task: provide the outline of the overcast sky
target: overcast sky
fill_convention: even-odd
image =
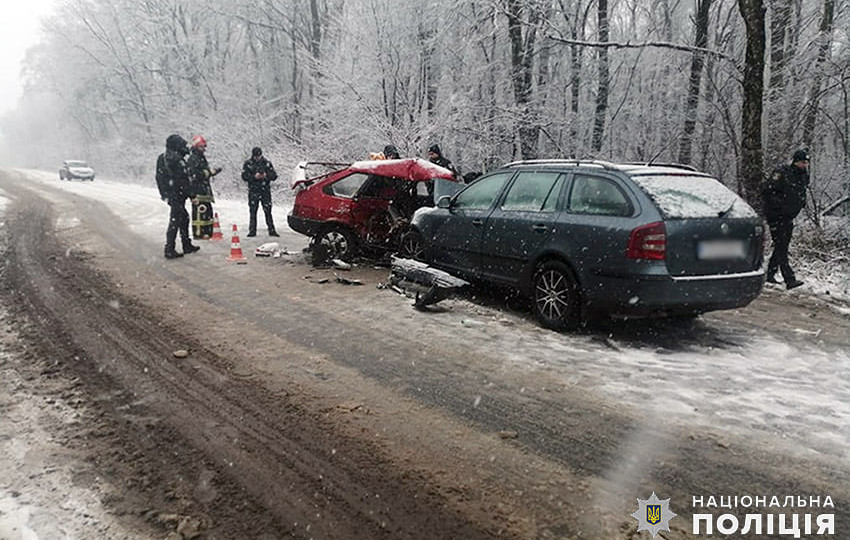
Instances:
[[[20,97],[22,89],[20,77],[21,65],[26,49],[38,41],[40,33],[39,19],[49,14],[61,0],[0,0],[0,115],[15,108]]]

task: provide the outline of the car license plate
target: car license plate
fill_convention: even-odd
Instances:
[[[698,243],[697,250],[697,255],[699,259],[704,260],[734,259],[745,259],[746,253],[743,240],[712,240],[710,241],[702,241]]]

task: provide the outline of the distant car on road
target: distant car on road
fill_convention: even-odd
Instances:
[[[689,167],[610,163],[602,161],[538,160],[511,163],[482,177],[452,196],[439,198],[435,208],[418,209],[400,243],[402,256],[421,259],[439,268],[467,278],[516,288],[530,298],[535,316],[547,328],[562,329],[574,326],[586,315],[597,314],[645,317],[658,316],[693,316],[707,311],[744,307],[759,295],[764,284],[763,257],[764,228],[762,220],[739,196],[712,177]]]
[[[95,171],[90,167],[86,161],[78,160],[67,160],[62,163],[59,173],[60,180],[71,180],[76,179],[93,181],[95,178]]]

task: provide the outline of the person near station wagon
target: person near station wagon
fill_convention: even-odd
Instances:
[[[765,182],[762,193],[765,218],[770,229],[773,246],[773,252],[768,262],[766,281],[774,284],[779,283],[776,278],[777,270],[781,273],[787,290],[801,286],[803,282],[797,279],[789,262],[789,248],[793,232],[794,220],[806,204],[806,195],[809,183],[809,154],[807,149],[801,149],[794,152],[791,163],[776,168]]]

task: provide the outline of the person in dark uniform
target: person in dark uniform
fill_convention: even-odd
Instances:
[[[260,147],[253,147],[252,152],[252,157],[243,163],[242,179],[249,184],[249,228],[248,237],[256,236],[258,206],[262,204],[269,236],[279,236],[275,229],[272,213],[272,203],[269,183],[277,179],[277,174],[271,162],[264,157]]]
[[[809,155],[807,149],[796,150],[793,155],[791,164],[781,166],[774,170],[763,186],[763,204],[766,221],[770,229],[773,243],[773,251],[768,264],[766,281],[770,283],[778,283],[776,276],[777,271],[781,272],[787,290],[801,286],[804,283],[796,278],[790,265],[788,252],[793,232],[793,222],[806,203],[806,194],[809,183]]]
[[[166,139],[166,151],[164,155],[164,167],[167,180],[160,188],[160,194],[168,203],[170,207],[170,213],[169,222],[166,234],[166,243],[164,253],[165,259],[173,259],[197,251],[201,248],[192,244],[189,235],[189,216],[185,207],[185,203],[190,194],[189,176],[186,168],[185,157],[188,152],[188,144],[180,135],[172,134]],[[183,253],[176,252],[175,245],[178,231],[182,240]]]
[[[432,144],[428,150],[428,159],[430,162],[447,169],[457,176],[457,172],[451,161],[444,157],[438,144]],[[435,186],[436,180],[430,180],[426,182],[427,196],[427,206],[433,206],[435,201]]]
[[[428,151],[428,160],[433,163],[456,173],[456,171],[451,161],[444,157],[438,144],[432,144]]]
[[[400,155],[397,149],[394,145],[386,145],[383,151],[384,159],[390,160],[393,159],[400,159]]]
[[[199,134],[192,138],[192,145],[187,162],[187,169],[191,186],[192,220],[191,218],[193,237],[197,239],[207,239],[212,236],[214,223],[212,202],[214,202],[214,197],[210,182],[211,178],[220,172],[221,168],[211,168],[205,155],[207,144],[205,138]]]

